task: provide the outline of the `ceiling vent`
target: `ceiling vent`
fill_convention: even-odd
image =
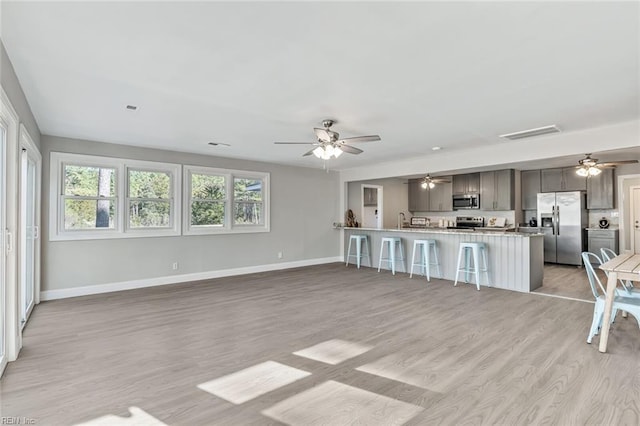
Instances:
[[[532,137],[553,133],[559,133],[560,129],[555,125],[551,125],[542,127],[501,135],[498,137],[514,140]]]

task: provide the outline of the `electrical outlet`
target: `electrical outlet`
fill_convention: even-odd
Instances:
[[[612,211],[611,210],[610,217],[619,217],[619,212],[617,211]]]
[[[174,270],[178,270],[179,266],[179,263],[178,262],[174,262],[172,265],[172,269]]]
[[[282,259],[283,257],[283,252],[281,251],[280,250],[277,254],[278,259]]]

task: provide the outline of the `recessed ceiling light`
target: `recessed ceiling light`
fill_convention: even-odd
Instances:
[[[225,146],[229,147],[230,145],[230,144],[218,142],[209,142],[208,145],[215,146]]]
[[[127,110],[136,111],[138,110],[138,106],[132,105],[126,105],[126,108]]]
[[[433,152],[434,151],[437,151],[443,149],[439,146],[436,146],[432,147]]]

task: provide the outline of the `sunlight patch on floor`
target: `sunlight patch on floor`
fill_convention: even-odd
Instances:
[[[301,425],[329,425],[350,424],[373,425],[402,425],[425,409],[421,407],[333,381],[327,381],[313,388],[298,394],[262,411],[263,415],[283,423],[294,426]]]
[[[272,361],[267,361],[239,371],[198,385],[198,388],[235,404],[240,404],[294,382],[310,375],[311,373],[291,367]]]
[[[167,426],[166,424],[155,418],[139,408],[135,407],[129,407],[130,417],[122,417],[114,415],[107,415],[82,423],[77,424],[74,426]]]
[[[372,346],[336,339],[332,339],[299,351],[293,352],[293,354],[317,361],[333,365],[337,364],[360,355],[372,349]]]

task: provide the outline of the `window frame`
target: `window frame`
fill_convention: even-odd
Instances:
[[[181,204],[181,165],[177,164],[146,161],[58,152],[52,152],[50,159],[49,241],[104,239],[145,237],[174,236],[180,235]],[[115,172],[115,204],[114,227],[109,229],[92,229],[68,230],[64,228],[65,213],[64,206],[65,195],[64,178],[65,165],[72,165],[90,167],[113,168]],[[170,226],[166,228],[132,228],[128,227],[129,219],[129,212],[128,173],[129,169],[169,173],[171,182],[170,193]]]
[[[253,233],[270,232],[270,173],[242,170],[236,170],[189,165],[183,165],[184,188],[183,197],[183,235],[199,235],[245,233]],[[201,174],[215,176],[221,176],[225,178],[225,216],[222,226],[191,226],[192,184],[192,174]],[[250,224],[235,224],[234,211],[235,203],[234,178],[262,180],[262,223],[254,225]]]

